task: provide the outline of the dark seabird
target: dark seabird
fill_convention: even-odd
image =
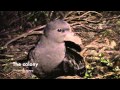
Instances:
[[[38,77],[42,79],[56,78],[56,77],[64,75],[73,75],[77,74],[78,75],[82,75],[79,73],[84,72],[80,70],[83,70],[85,68],[84,65],[85,64],[80,62],[84,59],[77,53],[75,52],[80,51],[80,47],[77,45],[75,45],[75,48],[79,47],[78,48],[78,50],[76,49],[77,51],[74,50],[73,42],[68,42],[65,40],[67,35],[70,34],[74,36],[74,34],[71,30],[71,28],[69,24],[66,21],[62,20],[52,20],[54,21],[49,22],[46,26],[44,30],[44,34],[41,36],[40,40],[35,47],[35,48],[30,51],[29,55],[29,59],[31,63],[38,63],[38,66],[36,67],[32,67],[33,73]]]

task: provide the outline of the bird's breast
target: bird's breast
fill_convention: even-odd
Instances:
[[[48,58],[49,62],[52,62],[50,63],[54,62],[54,64],[60,64],[58,63],[62,62],[63,58],[64,60],[65,54],[65,46],[63,45],[59,45],[61,46],[56,46],[49,48],[47,48],[46,57]]]
[[[40,46],[39,50],[37,49],[35,53],[36,53],[36,56],[37,58],[35,62],[38,62],[38,67],[42,67],[42,68],[45,72],[49,72],[58,66],[63,60],[65,56],[65,47],[64,42],[63,44],[55,45],[48,45],[41,48]]]

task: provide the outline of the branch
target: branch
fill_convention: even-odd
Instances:
[[[37,34],[43,34],[43,31],[35,31],[41,29],[42,29],[46,26],[44,24],[43,26],[39,26],[30,30],[28,31],[30,32],[27,32],[9,41],[4,45],[2,49],[8,48],[7,47],[8,45],[13,42],[19,39],[24,37],[24,38],[28,36],[28,35]]]
[[[86,12],[80,16],[77,16],[65,18],[65,20],[69,22],[70,21],[78,19],[79,21],[82,17],[83,18],[87,15],[91,13],[95,13],[99,15],[97,16],[100,16],[101,18],[99,20],[95,21],[90,20],[86,19],[81,19],[87,22],[96,23],[100,22],[102,18],[102,15],[102,14],[95,11],[88,11]]]

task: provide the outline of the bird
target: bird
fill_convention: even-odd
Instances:
[[[48,79],[55,78],[59,76],[66,75],[73,75],[77,73],[79,74],[80,73],[79,71],[81,70],[80,67],[83,66],[82,68],[84,68],[84,66],[85,65],[80,65],[79,60],[82,59],[82,56],[78,55],[77,59],[80,59],[77,61],[71,58],[68,58],[69,56],[67,52],[72,52],[73,55],[74,53],[74,51],[69,49],[66,45],[68,45],[70,43],[70,45],[73,44],[69,42],[68,44],[65,44],[65,39],[68,34],[74,35],[69,24],[65,21],[60,19],[58,19],[49,22],[44,29],[44,33],[41,37],[36,46],[31,50],[30,49],[29,56],[29,61],[32,63],[38,63],[38,66],[36,67],[31,67],[33,71],[33,75],[34,74],[38,77],[42,79]]]

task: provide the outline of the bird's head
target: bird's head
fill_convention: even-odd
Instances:
[[[56,42],[60,43],[65,41],[65,37],[69,34],[71,33],[71,28],[69,24],[67,22],[63,20],[56,20],[49,22],[46,26],[44,30],[44,35],[51,40]]]

